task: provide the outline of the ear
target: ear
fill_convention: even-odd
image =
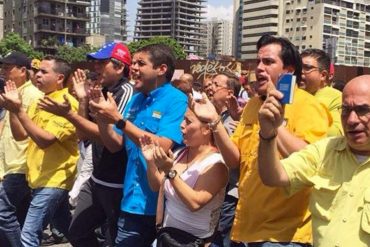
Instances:
[[[123,72],[125,68],[126,65],[122,63],[119,67],[117,67],[116,71],[117,75],[119,75],[123,74]]]
[[[211,131],[209,126],[202,126],[202,131],[201,131],[204,136],[205,136],[209,135]]]
[[[322,70],[320,74],[320,78],[321,82],[323,82],[324,85],[326,85],[329,78],[329,72],[326,70]]]
[[[58,74],[57,77],[57,82],[58,88],[62,89],[63,87],[64,89],[64,78],[65,78],[63,74]]]
[[[158,75],[160,76],[164,76],[166,73],[168,68],[166,64],[160,64],[162,65],[158,66],[157,71],[158,69]]]

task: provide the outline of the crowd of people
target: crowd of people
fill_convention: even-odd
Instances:
[[[359,76],[347,83],[342,92],[332,87],[334,72],[329,56],[320,49],[308,49],[300,53],[288,39],[264,34],[256,44],[257,54],[255,71],[244,71],[240,74],[224,72],[205,78],[201,85],[189,73],[173,80],[176,62],[172,50],[165,44],[155,44],[142,47],[132,54],[124,44],[117,42],[108,43],[95,52],[86,55],[93,65],[89,71],[80,69],[72,71],[71,65],[56,57],[46,56],[40,62],[31,61],[25,54],[15,51],[0,59],[1,73],[5,81],[0,97],[1,118],[0,134],[0,247],[35,247],[43,244],[44,230],[48,226],[75,247],[115,246],[120,247],[147,247],[152,246],[271,247],[290,246],[295,247],[370,246],[370,75]],[[295,76],[296,84],[292,104],[282,104],[283,94],[275,88],[280,77],[287,73]]]

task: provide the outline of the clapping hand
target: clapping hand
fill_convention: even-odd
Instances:
[[[228,95],[227,98],[226,104],[228,111],[233,119],[234,120],[238,121],[239,120],[243,110],[243,108],[239,106],[239,104],[237,99],[234,95],[230,94],[232,95]]]
[[[19,112],[22,106],[22,101],[21,99],[15,83],[12,81],[8,80],[4,89],[5,92],[0,96],[0,101],[3,107],[11,112],[15,113]]]
[[[107,94],[107,99],[104,98],[103,93],[102,93],[100,88],[96,87],[90,90],[90,97],[89,108],[92,114],[96,119],[98,121],[108,124],[113,124],[117,122],[118,120],[122,118],[121,114],[118,112],[118,108],[112,94],[109,91]]]
[[[69,114],[70,114],[72,110],[70,102],[65,94],[64,96],[63,94],[64,102],[60,103],[46,96],[42,99],[39,100],[38,107],[42,110],[49,112],[55,115],[65,117]]]
[[[168,156],[163,149],[159,144],[154,142],[150,136],[146,135],[144,135],[139,139],[141,148],[145,159],[149,162],[154,160],[155,165],[166,174],[172,169],[174,161],[174,157],[172,152],[170,149]]]
[[[89,92],[90,86],[87,80],[87,79],[86,75],[84,71],[80,69],[77,69],[74,73],[72,79],[73,84],[73,88],[75,92],[78,99],[82,99],[87,97],[89,96]]]

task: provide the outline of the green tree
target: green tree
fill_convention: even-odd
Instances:
[[[35,51],[32,46],[23,39],[19,34],[15,33],[8,33],[0,42],[0,56],[4,56],[13,51],[18,51],[26,54],[28,57],[41,59],[43,57],[43,53],[38,51]]]
[[[134,41],[128,44],[129,49],[132,54],[134,53],[140,48],[150,44],[165,44],[171,47],[172,48],[175,55],[176,59],[184,59],[186,58],[186,54],[184,51],[183,47],[174,39],[169,37],[161,36],[156,36],[158,37],[153,37],[151,38],[138,41]]]
[[[86,54],[89,53],[96,51],[97,49],[92,47],[88,44],[84,44],[84,45],[77,47],[73,47],[65,45],[61,46],[58,46],[56,54],[56,56],[61,58],[65,60],[70,63],[72,63],[86,61]]]

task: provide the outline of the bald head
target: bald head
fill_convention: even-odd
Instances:
[[[343,90],[343,94],[346,93],[350,92],[354,90],[359,91],[364,91],[364,93],[368,93],[370,98],[370,90],[369,92],[370,86],[370,75],[363,75],[356,77],[349,81],[346,85]]]
[[[363,155],[370,155],[370,75],[364,75],[355,78],[348,82],[343,91],[343,95],[342,112],[341,116],[344,133],[348,144],[352,151],[352,152]]]
[[[182,81],[189,83],[191,86],[193,83],[194,79],[192,75],[187,73],[183,74],[179,79]]]

